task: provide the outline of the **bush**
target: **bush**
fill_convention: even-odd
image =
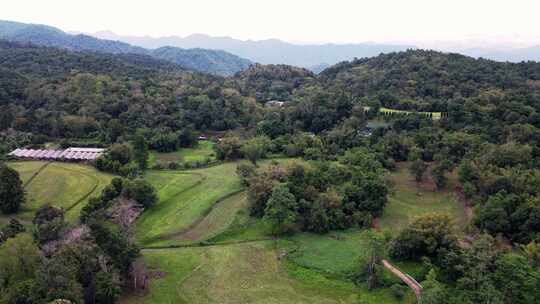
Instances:
[[[124,187],[124,193],[126,197],[134,200],[141,204],[146,208],[148,208],[152,206],[156,203],[158,199],[155,188],[151,184],[146,181],[142,179],[136,179],[138,180],[128,181]]]
[[[400,284],[393,284],[390,288],[393,296],[398,300],[402,300],[404,298],[405,294],[406,287]]]
[[[25,202],[25,195],[22,182],[17,171],[5,165],[0,164],[0,209],[3,213],[8,214],[17,212],[22,204]]]

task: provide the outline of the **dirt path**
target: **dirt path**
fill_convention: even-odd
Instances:
[[[406,284],[412,289],[416,296],[418,303],[420,303],[422,290],[422,286],[415,280],[410,276],[402,272],[398,269],[392,265],[386,260],[382,260],[383,266],[389,270],[394,274],[397,276]]]

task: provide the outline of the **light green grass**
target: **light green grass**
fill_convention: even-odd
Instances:
[[[19,173],[21,180],[25,185],[31,177],[36,173],[44,166],[48,163],[47,162],[39,161],[27,161],[23,162],[9,162],[8,165],[14,169]]]
[[[152,250],[143,252],[146,261],[154,269],[159,269],[167,273],[164,278],[152,281],[149,293],[145,296],[132,296],[122,299],[121,303],[225,303],[278,303],[282,304],[295,303],[399,303],[390,296],[388,289],[370,292],[343,281],[329,279],[318,273],[283,261],[280,250],[274,248],[274,242],[267,241],[245,244],[191,248]]]
[[[193,227],[181,235],[180,235],[178,239],[188,241],[196,241],[207,240],[225,231],[233,222],[237,213],[241,210],[247,208],[247,199],[246,192],[242,192],[231,196],[216,204],[212,209],[209,214],[205,217]]]
[[[177,151],[165,153],[161,153],[156,151],[152,151],[149,160],[150,166],[154,165],[158,161],[163,163],[174,162],[202,162],[208,159],[211,161],[215,160],[215,154],[213,149],[214,143],[211,141],[199,141],[197,146],[194,148],[181,148]]]
[[[356,271],[360,259],[365,256],[365,231],[351,230],[346,231],[337,231],[322,235],[310,233],[298,233],[288,239],[294,244],[291,248],[292,251],[289,257],[293,262],[304,267],[316,269],[323,272],[338,275],[345,275]]]
[[[466,222],[464,206],[456,200],[451,190],[455,182],[455,177],[451,176],[447,190],[436,191],[424,185],[418,186],[408,171],[408,164],[403,164],[397,171],[392,173],[390,177],[395,184],[394,193],[390,195],[388,205],[385,207],[383,215],[380,220],[380,228],[389,230],[393,233],[397,233],[401,229],[409,224],[412,219],[417,216],[428,213],[446,213],[455,219],[457,225],[463,226]]]
[[[136,224],[136,238],[144,245],[169,245],[179,242],[173,239],[189,228],[209,212],[212,207],[220,198],[240,190],[241,186],[236,174],[236,163],[228,163],[222,165],[198,170],[186,171],[182,174],[175,174],[181,177],[182,181],[170,183],[156,182],[155,179],[166,180],[161,175],[174,177],[175,173],[160,171],[150,171],[148,178],[160,192],[160,201],[158,205],[147,211]],[[167,191],[172,196],[165,196],[161,193],[164,187],[168,187]],[[196,183],[193,187],[189,186],[192,181],[198,179],[202,179],[200,183]]]
[[[66,220],[72,222],[77,221],[81,209],[86,203],[89,197],[98,195],[104,187],[110,183],[112,175],[102,173],[89,166],[79,164],[63,163],[51,163],[44,167],[45,162],[16,162],[8,164],[20,172],[22,182],[27,182],[30,177],[43,168],[25,187],[26,195],[26,202],[22,207],[20,212],[15,215],[16,218],[26,222],[30,221],[33,217],[36,210],[45,204],[49,204],[63,208],[66,212]]]

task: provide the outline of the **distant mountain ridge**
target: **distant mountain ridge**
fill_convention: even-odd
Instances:
[[[149,50],[139,46],[134,46],[128,43],[119,41],[98,38],[83,34],[68,34],[56,28],[44,25],[28,24],[9,21],[0,21],[0,39],[16,42],[26,43],[30,43],[41,46],[53,47],[65,49],[73,51],[86,51],[116,54],[131,54],[148,55],[158,59],[166,60],[180,65],[185,68],[207,73],[225,76],[229,76],[246,69],[251,65],[251,61],[220,50],[207,50],[198,48],[194,49],[183,49],[176,47],[165,47],[153,50]]]
[[[151,49],[169,45],[184,48],[199,48],[223,50],[258,63],[267,64],[284,64],[313,69],[314,72],[320,72],[322,67],[330,66],[336,63],[356,58],[371,57],[385,53],[415,49],[415,46],[409,45],[375,44],[370,43],[346,44],[297,45],[274,39],[254,41],[250,40],[240,40],[228,37],[214,37],[202,34],[194,34],[183,38],[176,36],[160,37],[156,38],[150,37],[121,36],[109,31],[102,31],[90,35],[100,38],[116,40]]]

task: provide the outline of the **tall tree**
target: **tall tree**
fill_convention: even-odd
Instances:
[[[20,207],[25,201],[25,195],[22,182],[17,171],[3,164],[0,164],[0,209],[3,213],[8,214],[14,213],[18,211]]]
[[[134,159],[137,163],[140,169],[143,170],[147,169],[148,165],[148,159],[149,155],[148,148],[148,144],[142,131],[143,130],[138,130],[135,135],[133,142]]]
[[[290,231],[295,222],[297,214],[297,204],[296,199],[286,186],[280,184],[275,186],[269,199],[265,211],[265,218],[269,220],[273,223],[274,233],[277,234],[284,233]]]

